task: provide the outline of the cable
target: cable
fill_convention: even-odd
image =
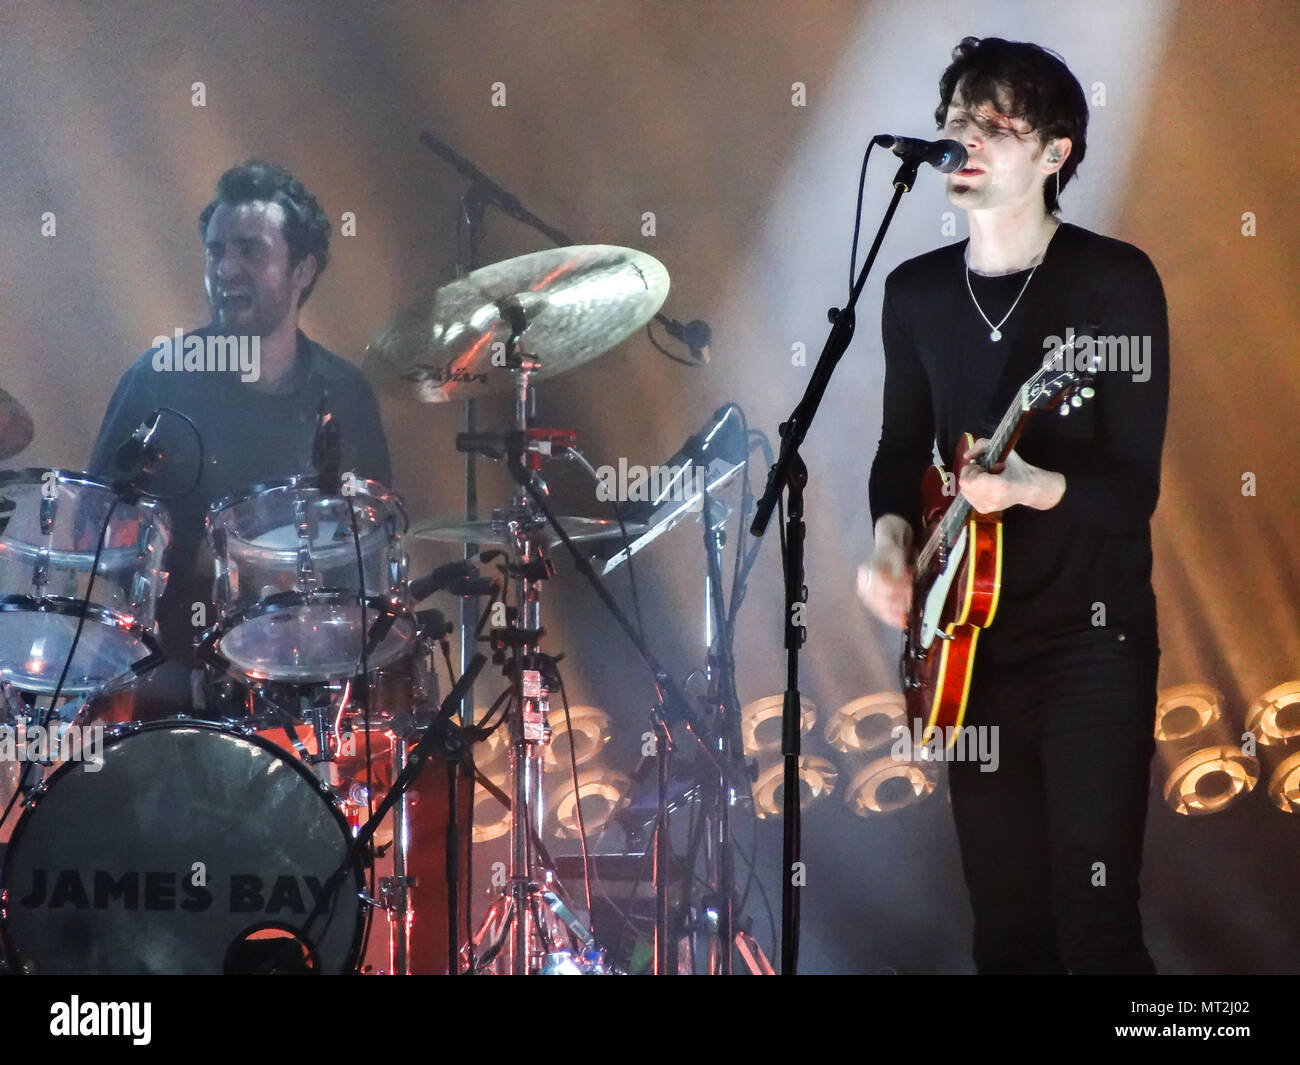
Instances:
[[[758,887],[767,914],[769,925],[769,930],[772,938],[769,959],[779,958],[779,940],[773,908],[761,877],[755,877],[755,882]],[[737,843],[735,847],[751,870],[755,870],[755,861],[750,856],[746,855],[742,848]]]
[[[176,409],[168,407],[161,407],[156,409],[161,413],[169,413],[175,415],[185,421],[190,427],[194,434],[198,451],[198,457],[196,473],[188,488],[182,493],[175,495],[159,495],[143,490],[139,490],[139,494],[160,501],[172,501],[184,498],[193,493],[202,478],[204,466],[204,449],[202,435],[194,421],[187,415]]]
[[[361,645],[360,664],[361,674],[353,677],[354,685],[359,691],[365,740],[366,783],[368,820],[373,817],[373,766],[371,757],[368,646],[369,642],[364,561],[362,556],[360,531],[351,494],[346,492],[341,494],[348,507],[359,579],[360,637]],[[326,881],[320,896],[299,930],[300,936],[310,944],[308,933],[328,905],[330,909],[322,935],[322,939],[333,921],[335,912],[333,896],[337,895],[347,878],[347,866],[355,859],[354,848],[350,846],[342,861]],[[376,877],[373,852],[367,860],[369,897],[376,898]],[[329,752],[317,752],[319,757]]]
[[[583,861],[584,875],[585,898],[588,914],[589,930],[594,935],[594,921],[592,908],[591,867],[586,828],[581,805],[581,797],[570,707],[562,676],[557,666],[554,673],[559,681],[569,739],[571,770],[574,785],[575,803]]]
[[[647,335],[653,347],[666,357],[675,362],[697,369],[701,368],[703,364],[692,360],[684,359],[672,353],[663,347],[655,338],[652,329],[653,318],[646,326]]]
[[[371,745],[370,710],[370,685],[368,655],[369,637],[368,633],[366,576],[362,552],[359,526],[351,493],[342,493],[347,504],[353,536],[359,583],[360,631],[361,652],[360,661],[360,676],[355,679],[362,703],[366,774],[367,818],[373,817],[374,808],[373,769]],[[367,864],[369,868],[368,891],[371,898],[376,898],[376,874],[373,854]],[[394,736],[393,743],[405,743],[404,739]],[[332,910],[329,920],[333,918]]]
[[[38,727],[46,731],[62,691],[83,631],[109,525],[120,499],[118,495],[114,494],[99,533],[86,590],[83,597],[75,632],[58,681],[48,707],[43,709],[37,723]],[[27,765],[20,771],[18,784],[0,816],[0,828],[12,811],[22,789],[24,779],[27,775]]]
[[[633,562],[633,555],[630,551],[630,539],[622,512],[622,505],[618,499],[609,500],[615,519],[619,525],[622,541],[622,552],[625,556],[638,636],[644,642],[644,626]],[[576,448],[569,446],[567,450],[592,477],[600,485],[600,477],[585,457]]]
[[[851,293],[855,285],[857,271],[856,258],[861,225],[864,197],[865,181],[870,153],[875,144],[874,138],[868,142],[867,150],[864,154],[860,177],[856,211],[851,253],[851,259],[849,275],[849,288]]]

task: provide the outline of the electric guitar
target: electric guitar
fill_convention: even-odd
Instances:
[[[921,489],[921,521],[924,544],[916,558],[912,597],[906,622],[901,677],[909,721],[923,719],[922,743],[928,743],[935,732],[951,746],[959,734],[966,708],[978,634],[994,622],[1003,572],[1001,513],[978,513],[958,490],[958,475],[935,465],[926,470]],[[1044,367],[1022,385],[981,455],[970,461],[976,437],[966,432],[952,464],[956,472],[972,461],[991,473],[1001,473],[1031,411],[1057,409],[1064,416],[1094,396],[1093,377],[1084,370],[1065,369],[1074,361],[1066,357],[1076,345],[1073,338],[1044,359]]]

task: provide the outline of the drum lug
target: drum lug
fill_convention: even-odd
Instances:
[[[32,584],[36,587],[42,587],[48,583],[48,574],[50,554],[48,548],[40,548],[36,553],[36,559],[32,574]],[[46,501],[42,501],[42,510],[43,508]]]
[[[297,576],[300,586],[308,591],[313,590],[317,583],[311,549],[312,543],[316,532],[314,516],[306,499],[300,496],[295,498],[292,505],[294,522],[300,543],[297,556]]]
[[[131,589],[132,605],[133,614],[139,614],[144,606],[149,602],[150,594],[152,587],[152,581],[145,574],[138,572],[133,576]]]
[[[57,494],[45,495],[43,493],[39,508],[39,521],[41,534],[47,536],[53,532],[57,510]]]

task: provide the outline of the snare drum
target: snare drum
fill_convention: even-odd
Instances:
[[[347,858],[352,837],[339,805],[301,762],[259,738],[240,734],[213,723],[170,721],[126,728],[103,744],[101,762],[67,762],[51,775],[16,825],[1,874],[5,944],[22,972],[77,975],[297,971],[343,973],[355,970],[364,929],[363,868],[360,857]],[[326,906],[309,928],[303,928],[319,897],[328,894]],[[326,893],[326,885],[338,869],[346,874],[335,892]]]
[[[52,695],[63,671],[83,610],[86,618],[62,691],[70,695],[122,687],[162,658],[156,623],[157,604],[168,582],[163,557],[171,541],[171,524],[161,504],[145,499],[129,503],[119,499],[110,486],[85,474],[57,469],[27,469],[0,474],[0,678],[25,691]],[[89,600],[86,596],[101,529],[103,544]]]
[[[361,630],[363,603],[367,627],[366,656],[371,669],[389,664],[409,650],[417,629],[406,599],[406,561],[401,542],[408,520],[399,498],[374,481],[353,481],[354,492],[340,498],[322,493],[315,478],[298,477],[253,488],[243,495],[213,504],[206,525],[215,560],[214,601],[221,618],[203,637],[204,656],[244,679],[300,683],[325,681],[357,674],[362,656]]]

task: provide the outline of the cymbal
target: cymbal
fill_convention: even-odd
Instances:
[[[461,518],[430,519],[412,524],[409,535],[419,539],[466,544],[509,544],[508,523],[491,519],[466,522]],[[573,516],[559,516],[559,522],[573,542],[582,542],[622,536],[622,531],[616,520]],[[542,541],[549,548],[562,542],[548,523],[544,529],[538,524]],[[624,526],[629,537],[635,536],[645,531],[646,525],[625,521]]]
[[[524,255],[486,266],[437,289],[430,298],[400,312],[368,347],[362,369],[378,390],[426,403],[448,403],[512,390],[515,378],[502,359],[513,332],[521,328],[517,350],[542,364],[531,379],[544,381],[604,354],[645,324],[661,308],[669,289],[668,271],[655,257],[633,249],[604,245],[575,245]]]
[[[32,418],[20,402],[5,390],[0,389],[0,461],[6,460],[22,452],[30,443],[34,435],[34,424]]]

